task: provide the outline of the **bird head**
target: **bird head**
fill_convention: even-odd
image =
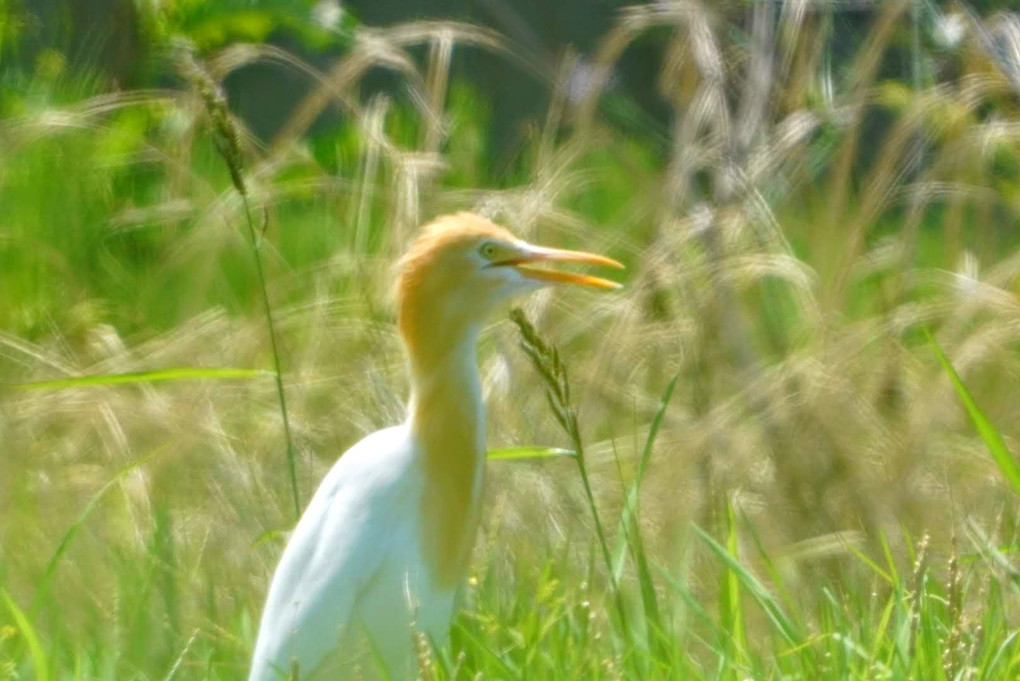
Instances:
[[[621,263],[597,254],[536,246],[519,239],[507,230],[480,216],[468,213],[460,213],[439,218],[425,227],[402,260],[397,292],[401,328],[406,340],[421,337],[425,332],[456,331],[471,325],[480,325],[491,312],[515,296],[549,285],[567,283],[603,289],[618,289],[621,284],[602,278],[544,267],[551,263],[581,263],[623,268]]]

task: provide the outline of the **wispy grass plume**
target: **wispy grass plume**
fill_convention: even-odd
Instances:
[[[628,635],[627,614],[619,582],[615,575],[607,538],[593,493],[576,414],[571,398],[567,369],[556,346],[547,343],[539,334],[521,308],[514,308],[510,313],[510,318],[520,331],[520,344],[545,385],[545,392],[549,406],[557,422],[571,441],[579,475],[593,519],[597,540],[610,580],[611,589],[621,626]]]

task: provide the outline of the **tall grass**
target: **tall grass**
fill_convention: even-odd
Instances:
[[[202,100],[215,132],[214,138],[220,155],[229,170],[232,183],[242,202],[244,218],[253,255],[266,323],[268,340],[274,367],[274,375],[286,449],[286,459],[296,520],[300,518],[302,509],[297,479],[294,444],[291,430],[276,332],[261,253],[261,236],[257,233],[248,199],[248,188],[245,180],[239,132],[230,115],[224,95],[209,75],[198,63],[187,47],[180,48],[182,69]],[[268,222],[268,212],[264,218]]]
[[[0,678],[241,678],[270,572],[293,520],[294,488],[311,489],[346,446],[363,434],[402,419],[406,382],[390,304],[391,263],[426,216],[467,207],[497,218],[525,238],[611,253],[630,267],[623,294],[596,297],[565,289],[545,292],[525,302],[535,333],[570,369],[570,398],[553,409],[514,328],[498,321],[483,336],[481,358],[494,451],[483,534],[451,644],[426,671],[435,678],[1010,678],[1017,675],[1016,498],[924,336],[930,328],[1009,458],[1017,437],[1017,189],[1020,185],[1015,14],[961,15],[965,32],[957,44],[935,39],[941,9],[892,2],[855,16],[809,3],[734,5],[668,1],[626,9],[592,56],[551,64],[492,31],[459,24],[425,22],[356,32],[349,49],[323,71],[274,47],[235,44],[203,57],[214,85],[253,61],[270,61],[309,74],[316,85],[275,139],[262,146],[242,127],[244,201],[220,156],[204,105],[189,88],[110,93],[76,77],[33,77],[0,141]],[[468,48],[503,54],[550,86],[550,111],[505,171],[493,173],[485,134],[487,104],[456,80],[456,60]],[[618,60],[649,41],[665,46],[657,89],[671,113],[666,131],[649,128],[612,76]],[[381,68],[406,85],[407,98],[361,97],[363,78]],[[309,132],[320,111],[339,106],[348,122],[335,133]],[[278,382],[216,373],[274,363]],[[833,32],[859,30],[851,55],[833,54]],[[280,464],[285,412],[292,432],[293,476]],[[265,233],[245,236],[246,214],[267,215]],[[264,308],[273,314],[278,347],[269,347]],[[579,455],[520,459],[560,447]]]

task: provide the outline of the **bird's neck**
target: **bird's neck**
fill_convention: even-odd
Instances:
[[[466,326],[455,333],[439,328],[431,330],[429,341],[404,339],[408,349],[411,383],[410,416],[413,422],[426,421],[433,417],[443,415],[443,406],[454,410],[458,405],[481,404],[481,388],[478,370],[476,346],[480,331],[477,326]]]
[[[466,325],[462,327],[432,328],[425,339],[405,338],[409,353],[412,389],[409,410],[409,427],[420,447],[425,479],[422,515],[426,554],[434,580],[442,586],[456,587],[465,575],[479,520],[479,500],[484,470],[485,420],[477,362],[476,347],[479,331],[477,326]]]

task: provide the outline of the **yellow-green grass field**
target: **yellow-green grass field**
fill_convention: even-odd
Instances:
[[[0,679],[243,679],[268,579],[296,518],[291,469],[301,505],[336,458],[362,435],[403,419],[406,380],[391,298],[395,261],[423,221],[448,211],[475,210],[540,243],[603,252],[628,264],[618,294],[555,288],[521,301],[525,319],[493,318],[479,347],[492,450],[482,532],[449,649],[420,652],[423,679],[1011,679],[1020,676],[1020,563],[1017,559],[1020,421],[1020,16],[960,12],[964,37],[937,50],[926,32],[953,8],[890,1],[869,12],[863,41],[834,68],[827,50],[839,23],[809,3],[751,3],[669,2],[624,9],[584,69],[609,69],[635,41],[653,39],[665,46],[656,89],[672,110],[667,127],[649,135],[613,94],[611,78],[567,88],[580,58],[572,54],[536,73],[552,95],[549,110],[510,162],[495,172],[486,128],[494,106],[457,79],[452,56],[468,46],[519,60],[519,46],[485,27],[427,22],[355,30],[348,48],[325,70],[266,44],[232,42],[209,50],[172,35],[157,54],[173,77],[148,89],[125,89],[64,66],[54,53],[6,84],[0,127]],[[273,139],[255,139],[212,89],[237,68],[263,60],[313,72],[318,85]],[[358,84],[371,68],[387,68],[402,85],[399,96],[363,96]],[[311,123],[328,106],[344,112],[339,129],[312,133]],[[277,390],[276,365],[286,393],[290,446]],[[535,447],[525,458],[504,456],[509,447]]]

